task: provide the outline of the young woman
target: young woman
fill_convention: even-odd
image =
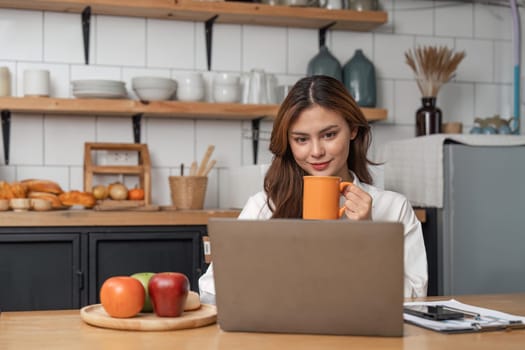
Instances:
[[[238,219],[302,218],[302,184],[304,175],[337,176],[354,184],[346,189],[344,196],[345,215],[348,220],[360,220],[395,221],[404,223],[404,266],[405,272],[404,293],[406,297],[425,296],[427,287],[427,264],[421,226],[408,200],[400,194],[382,190],[372,186],[372,177],[367,166],[374,163],[367,159],[367,153],[370,143],[370,128],[359,107],[343,85],[338,80],[325,76],[314,76],[305,78],[297,82],[281,105],[271,133],[270,149],[274,157],[265,177],[264,190],[249,198]],[[209,266],[207,273],[200,278],[199,283],[202,301],[206,303],[214,303],[213,265]]]

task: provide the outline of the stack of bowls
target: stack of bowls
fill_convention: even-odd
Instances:
[[[127,92],[125,87],[125,83],[121,81],[107,80],[76,80],[71,82],[72,84],[72,92],[75,97],[80,98],[127,98]]]
[[[213,98],[215,102],[220,103],[232,103],[239,102],[240,98],[240,91],[239,76],[237,75],[226,73],[219,73],[214,77],[213,84]]]
[[[172,98],[176,91],[177,87],[177,82],[172,79],[160,77],[134,77],[132,80],[132,88],[140,100],[148,101],[161,100],[168,100]]]
[[[202,101],[205,95],[205,88],[204,79],[202,73],[198,72],[187,72],[189,73],[180,74],[177,78],[178,83],[177,98],[178,100],[191,102]]]

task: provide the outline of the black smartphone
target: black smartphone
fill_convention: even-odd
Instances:
[[[404,306],[404,311],[405,313],[428,319],[440,321],[445,320],[461,319],[465,316],[463,313],[447,309],[442,306],[411,305],[409,306]]]

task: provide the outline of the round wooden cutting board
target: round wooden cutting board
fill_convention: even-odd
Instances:
[[[178,317],[159,317],[152,313],[140,313],[136,316],[131,318],[115,318],[111,317],[106,313],[101,304],[95,304],[86,306],[80,310],[80,314],[83,321],[91,325],[106,328],[125,330],[154,331],[173,330],[195,328],[215,323],[217,316],[216,306],[203,303],[198,310],[184,312],[182,316]]]

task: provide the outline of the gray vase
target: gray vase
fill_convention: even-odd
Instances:
[[[366,58],[361,49],[356,50],[354,56],[343,66],[343,80],[346,87],[349,92],[355,99],[359,106],[372,108],[376,106],[376,81],[375,68],[372,62]]]
[[[342,68],[340,63],[331,53],[326,46],[321,46],[319,53],[314,56],[309,62],[307,68],[307,76],[319,75],[323,75],[330,76],[342,82]]]

